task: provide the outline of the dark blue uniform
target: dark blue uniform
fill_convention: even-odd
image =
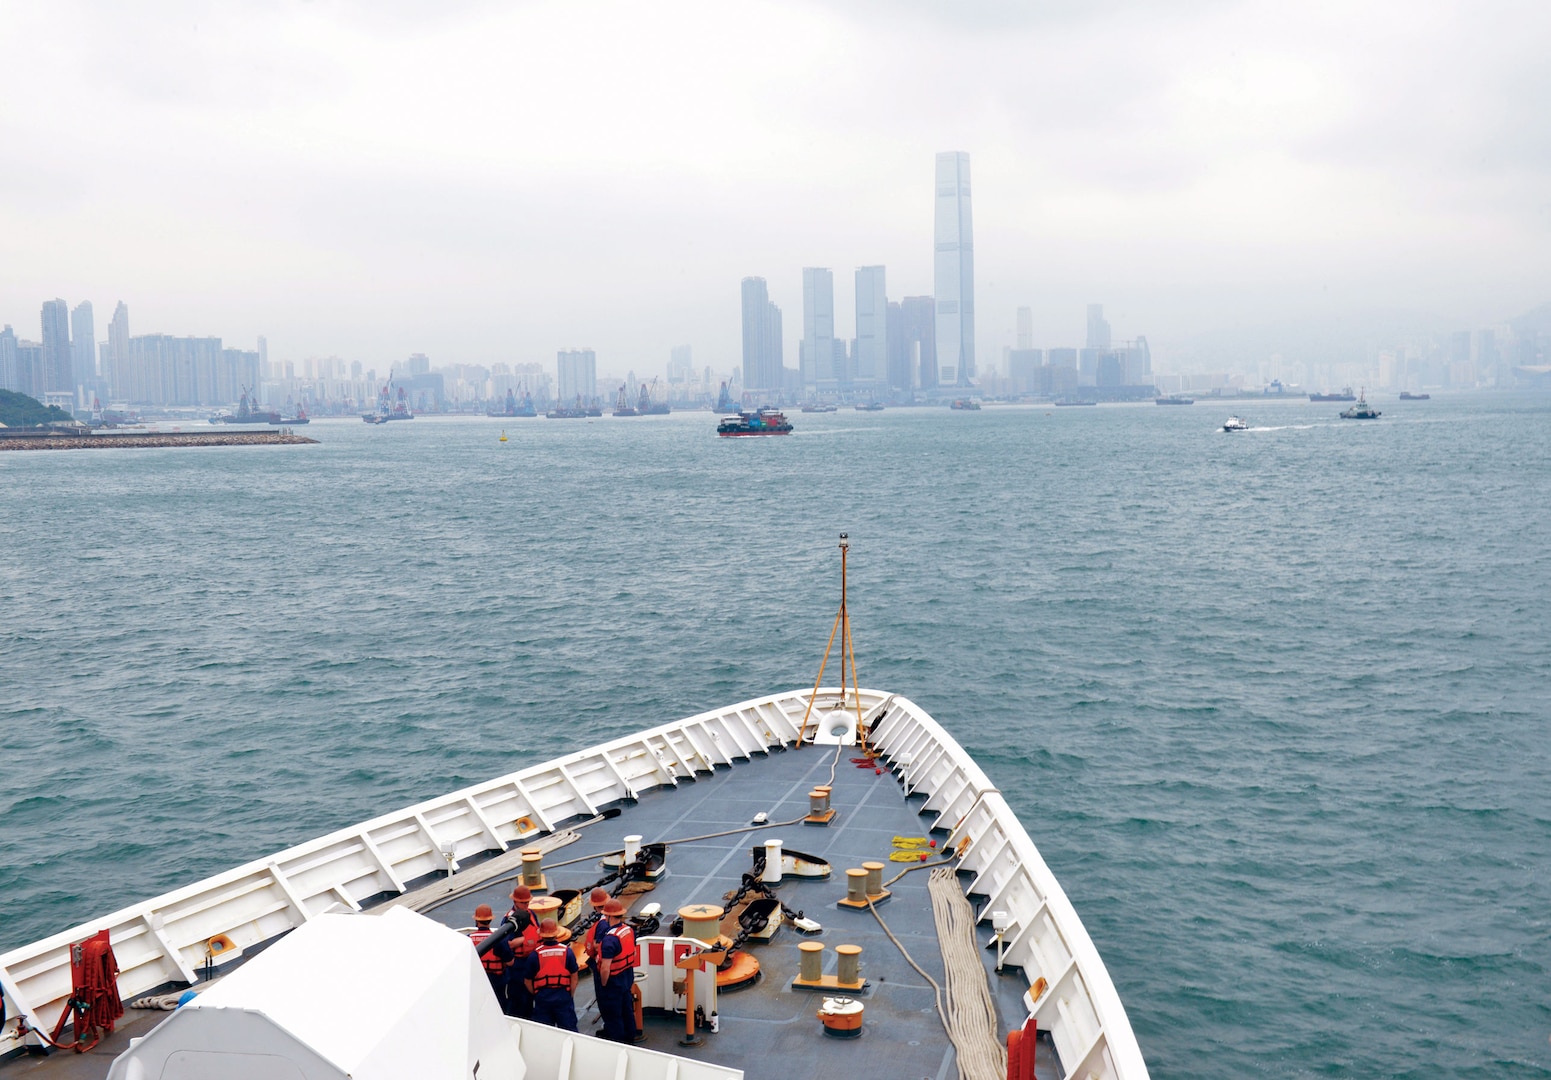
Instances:
[[[575,1032],[578,1028],[573,995],[574,978],[579,969],[575,956],[570,948],[549,939],[525,960],[523,976],[533,987],[533,1021]]]
[[[603,1037],[616,1042],[633,1043],[637,1034],[635,1023],[633,994],[635,947],[633,930],[624,923],[599,931],[599,969],[609,971],[608,980],[602,983],[598,992],[598,1007],[604,1023]]]
[[[508,998],[505,1009],[506,1015],[532,1019],[533,999],[526,987],[524,980],[527,958],[539,942],[537,922],[528,910],[514,906],[505,917],[512,920],[518,929],[511,939],[516,961],[509,967]]]

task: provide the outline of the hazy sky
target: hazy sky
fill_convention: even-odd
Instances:
[[[789,365],[801,333],[801,266],[835,268],[838,332],[851,334],[855,266],[885,263],[890,297],[931,293],[933,154],[963,149],[972,155],[979,338],[984,358],[1011,342],[1016,305],[1034,306],[1038,345],[1080,344],[1086,302],[1105,302],[1117,338],[1144,332],[1161,349],[1197,331],[1360,308],[1402,308],[1472,323],[1503,319],[1551,298],[1551,2],[1109,2],[605,3],[436,3],[401,0],[92,4],[0,0],[0,321],[35,339],[43,299],[92,300],[100,337],[116,300],[129,303],[133,333],[215,334],[242,344],[265,332],[275,359],[335,354],[382,368],[416,350],[440,361],[552,360],[557,347],[594,345],[601,371],[661,372],[671,344],[692,343],[698,362],[726,368],[739,361],[739,279],[760,274],[783,309]]]

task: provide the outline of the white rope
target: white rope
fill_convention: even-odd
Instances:
[[[910,966],[930,984],[935,994],[936,1011],[954,1048],[960,1080],[1005,1080],[1007,1068],[1006,1050],[999,1037],[994,1004],[989,991],[975,939],[973,910],[958,885],[955,868],[937,865],[929,876],[928,887],[948,984],[945,989],[913,959],[869,898],[867,907]]]
[[[929,876],[928,886],[946,975],[946,998],[948,1010],[948,1034],[955,1047],[960,1080],[1005,1080],[1007,1068],[1007,1054],[998,1032],[995,1007],[976,943],[974,910],[960,888],[953,867],[938,867]]]

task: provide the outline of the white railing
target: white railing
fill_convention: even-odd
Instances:
[[[931,828],[950,829],[949,843],[960,853],[959,869],[975,874],[967,892],[988,897],[979,912],[987,920],[993,910],[1006,912],[1011,924],[1004,934],[1006,963],[1022,966],[1031,989],[1025,996],[1026,1006],[1052,1038],[1066,1076],[1107,1080],[1147,1080],[1148,1072],[1128,1018],[1101,958],[1067,897],[1000,792],[960,746],[929,715],[907,700],[896,697],[872,727],[871,746],[883,753],[903,778],[907,792],[928,795],[922,812],[937,812]],[[1042,979],[1045,987],[1034,997]]]
[[[604,1077],[627,1077],[631,1080],[743,1080],[744,1071],[737,1069],[633,1046],[625,1046],[531,1021],[512,1019],[526,1071],[523,1080],[593,1080]]]
[[[120,966],[120,993],[126,1000],[168,983],[197,981],[210,938],[226,934],[240,950],[265,942],[326,911],[398,892],[471,856],[521,843],[608,804],[796,741],[811,690],[804,689],[743,702],[616,740],[455,792],[311,841],[0,955],[0,983],[11,1017],[0,1037],[0,1056],[17,1047],[16,1017],[49,1031],[70,993],[69,945],[107,927]],[[871,722],[872,741],[901,775],[907,790],[928,795],[923,810],[938,814],[932,826],[950,829],[964,869],[976,875],[968,891],[990,897],[981,914],[1008,912],[1006,962],[1022,966],[1032,988],[1043,978],[1046,989],[1027,1006],[1052,1037],[1067,1076],[1105,1080],[1147,1080],[1148,1073],[1119,997],[1085,929],[1028,835],[984,773],[930,716],[906,699],[863,689],[860,706]],[[819,695],[832,702],[840,691],[825,687]]]

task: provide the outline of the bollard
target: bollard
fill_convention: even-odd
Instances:
[[[770,839],[765,842],[765,864],[761,879],[764,884],[773,886],[782,883],[782,853],[783,841],[779,839]]]
[[[846,901],[848,905],[865,907],[867,900],[866,883],[868,876],[868,870],[857,868],[851,868],[846,870],[847,880],[847,892]]]
[[[630,835],[623,838],[624,848],[623,863],[627,865],[635,861],[640,852],[642,835]]]
[[[865,886],[866,895],[870,897],[877,897],[883,893],[882,874],[884,867],[884,863],[873,861],[863,862],[866,879]]]
[[[546,918],[554,918],[558,926],[564,927],[561,917],[563,901],[556,897],[550,896],[534,897],[529,906],[529,910],[534,919],[540,923]]]
[[[839,985],[848,987],[860,983],[859,966],[859,957],[863,950],[861,946],[846,944],[835,947],[838,958],[837,977]]]
[[[533,846],[521,850],[521,882],[531,890],[542,889],[546,886],[542,868],[542,850]]]
[[[716,943],[720,935],[719,924],[724,912],[720,906],[705,904],[698,904],[680,908],[678,914],[683,920],[683,936],[711,945]]]
[[[829,809],[829,792],[826,788],[820,787],[809,791],[810,805],[810,815],[821,815],[827,813]]]
[[[822,981],[822,958],[825,947],[821,942],[805,941],[799,943],[800,956],[799,981],[805,983],[816,984]]]

